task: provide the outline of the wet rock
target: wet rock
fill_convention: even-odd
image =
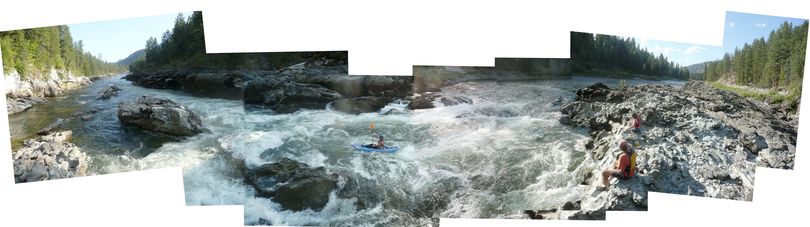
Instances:
[[[82,120],[83,121],[88,121],[93,119],[96,113],[97,113],[103,110],[104,109],[98,108],[94,108],[96,109],[87,110],[75,113],[73,116],[73,118],[78,118]]]
[[[62,127],[65,122],[65,120],[61,118],[58,118],[57,120],[50,124],[45,127],[36,133],[39,135],[46,135],[58,130]]]
[[[543,215],[533,210],[524,210],[524,214],[526,214],[529,219],[542,219],[544,218]]]
[[[452,106],[462,104],[473,104],[473,100],[467,97],[459,96],[450,96],[448,97],[441,97],[439,100],[440,104],[441,103],[445,106]]]
[[[606,217],[606,213],[604,209],[600,209],[598,210],[582,210],[575,213],[567,217],[568,220],[605,220]]]
[[[102,100],[106,100],[114,96],[117,96],[118,92],[122,90],[118,87],[114,85],[112,85],[109,87],[99,92],[99,93],[101,96],[97,99]]]
[[[304,84],[292,82],[287,82],[279,79],[269,78],[263,78],[261,79],[255,79],[246,85],[244,96],[244,102],[247,104],[255,104],[265,106],[281,113],[289,113],[297,111],[300,109],[324,109],[328,103],[343,97],[342,95],[325,87],[315,84]]]
[[[580,205],[581,201],[577,201],[576,203],[568,201],[563,205],[561,209],[564,210],[578,210],[580,209]]]
[[[163,99],[147,96],[143,96],[132,102],[127,102],[119,103],[117,116],[123,125],[132,125],[149,131],[179,136],[189,136],[197,134],[204,131],[200,120],[195,113],[187,108],[167,99]]]
[[[34,139],[26,140],[23,147],[13,154],[15,180],[17,183],[59,179],[85,175],[89,159],[77,146],[68,141],[72,135],[71,131],[63,131],[61,132],[56,132]]]
[[[337,188],[337,183],[339,178],[337,174],[328,174],[324,167],[311,168],[306,164],[295,161],[287,158],[283,158],[278,162],[259,166],[255,168],[245,170],[246,181],[257,191],[257,196],[270,198],[286,209],[297,211],[308,209],[319,211],[326,205],[329,199],[329,194]]]
[[[140,72],[130,73],[122,78],[127,80],[132,81],[133,85],[149,88],[158,89],[165,89],[178,90],[182,89],[185,81],[188,76],[189,72],[185,71],[173,70],[167,70],[169,71],[151,72]]]
[[[412,95],[412,88],[413,78],[409,76],[382,76],[360,75],[348,75],[348,72],[342,67],[322,67],[312,66],[292,73],[289,69],[282,72],[282,76],[289,75],[290,81],[294,82],[320,85],[337,92],[346,97],[354,97],[369,96],[395,98],[403,98]]]
[[[592,102],[596,101],[603,102],[607,99],[608,94],[609,94],[611,89],[606,85],[601,83],[597,83],[588,86],[584,88],[577,90],[576,97],[575,101],[581,101]]]
[[[410,102],[408,106],[409,109],[424,109],[435,108],[437,104],[444,106],[452,106],[462,104],[473,104],[473,100],[467,97],[459,96],[442,96],[437,93],[428,92],[417,95],[410,98]]]
[[[433,108],[436,106],[434,104],[435,100],[439,98],[441,96],[437,93],[433,93],[429,92],[428,93],[424,93],[416,95],[412,97],[411,96],[410,102],[408,106],[408,108],[413,110],[420,109],[428,109]]]
[[[342,98],[352,98],[366,96],[393,98],[404,98],[412,94],[413,78],[402,76],[360,76],[348,75],[347,65],[336,65],[335,60],[311,59],[309,61],[273,71],[259,70],[242,71],[238,70],[224,70],[220,71],[202,70],[191,71],[185,70],[165,70],[150,72],[140,72],[132,73],[124,77],[135,85],[149,88],[181,90],[197,96],[245,100],[245,104],[268,107],[279,112],[287,113],[296,111],[300,109],[323,109],[327,103]]]
[[[332,103],[332,107],[334,110],[351,114],[358,114],[363,113],[376,112],[390,103],[395,100],[391,98],[386,97],[382,97],[362,96],[364,97],[351,98],[347,98],[336,100]]]

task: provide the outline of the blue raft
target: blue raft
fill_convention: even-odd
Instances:
[[[352,148],[353,148],[358,151],[365,152],[374,152],[389,153],[393,153],[399,150],[399,147],[391,147],[387,146],[383,148],[379,149],[364,147],[360,144],[351,144]]]

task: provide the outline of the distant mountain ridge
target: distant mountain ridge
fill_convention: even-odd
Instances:
[[[145,50],[143,49],[141,49],[134,52],[127,57],[116,62],[117,64],[122,65],[128,65],[137,60],[144,57],[145,55]]]
[[[706,64],[712,61],[705,61],[707,62],[703,62],[695,64],[694,64],[687,66],[686,67],[692,75],[693,74],[702,74],[705,72]]]

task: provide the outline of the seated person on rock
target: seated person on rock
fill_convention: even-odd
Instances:
[[[630,126],[634,133],[641,133],[641,127],[642,121],[640,117],[637,113],[633,113],[630,122]]]
[[[643,135],[641,129],[642,120],[638,114],[634,112],[631,117],[629,121],[628,128],[632,132],[629,136],[628,134],[629,138],[630,143],[638,147],[640,146],[639,141]]]
[[[378,144],[368,144],[363,146],[363,147],[376,149],[380,149],[386,147],[384,146],[385,144],[384,137],[381,135],[379,135],[379,139],[377,143]]]
[[[633,177],[635,173],[635,151],[633,147],[627,141],[623,140],[618,144],[622,152],[612,168],[604,170],[602,173],[602,182],[604,187],[603,190],[606,190],[610,185],[610,178],[614,177],[625,180]]]

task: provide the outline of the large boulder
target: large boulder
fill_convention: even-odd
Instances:
[[[576,91],[576,101],[606,101],[607,97],[611,90],[608,86],[602,83],[596,83],[583,88]]]
[[[123,102],[118,105],[118,117],[122,124],[127,125],[132,125],[149,131],[179,136],[189,136],[197,134],[204,131],[200,120],[196,114],[187,108],[167,99],[163,99],[147,96],[143,96],[132,102]]]
[[[80,148],[68,141],[72,135],[71,131],[64,131],[60,132],[56,132],[34,139],[24,141],[24,147],[16,151],[13,155],[15,181],[19,183],[66,178],[85,175],[87,168],[89,159],[86,154],[81,151]]]
[[[114,96],[117,96],[118,92],[122,90],[118,87],[114,85],[109,85],[111,86],[99,92],[100,96],[98,99],[101,100],[105,100],[109,99]]]
[[[280,204],[283,208],[296,211],[306,210],[304,209],[320,210],[326,205],[329,200],[330,194],[333,190],[337,189],[338,175],[334,173],[329,174],[324,167],[311,168],[306,164],[295,161],[287,158],[284,158],[276,163],[266,164],[250,169],[245,170],[246,181],[256,190],[257,196],[270,198],[274,201]]]
[[[425,93],[417,94],[411,97],[410,96],[410,101],[408,105],[408,108],[413,110],[420,109],[428,109],[433,108],[435,107],[434,103],[440,96],[438,93],[428,92]]]
[[[388,104],[394,101],[393,98],[383,97],[364,96],[362,97],[350,98],[346,98],[337,100],[332,103],[332,108],[337,111],[353,114],[358,114],[362,113],[375,112],[386,106]]]

